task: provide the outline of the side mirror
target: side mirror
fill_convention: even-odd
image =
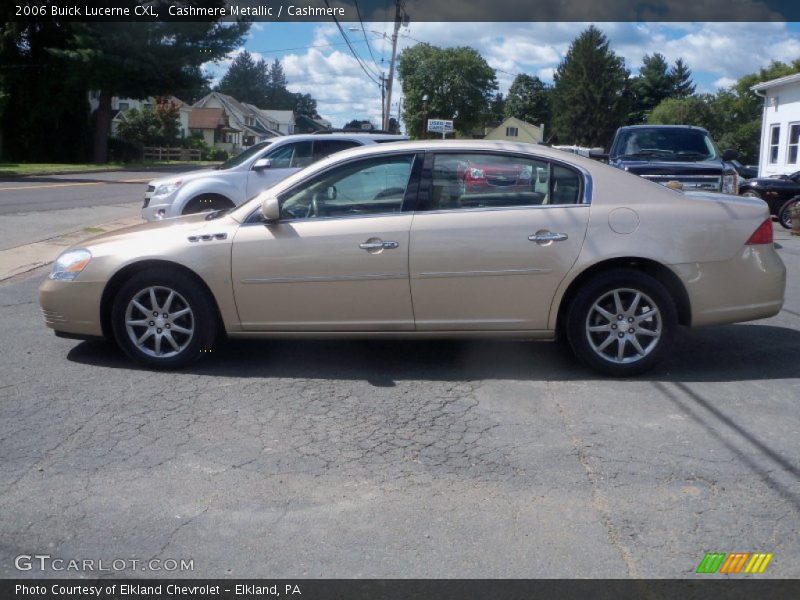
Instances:
[[[261,158],[256,161],[253,165],[252,169],[257,171],[269,168],[271,167],[271,159],[267,158]]]
[[[266,222],[271,223],[279,221],[280,217],[280,208],[278,198],[274,196],[269,195],[262,201],[261,212]]]
[[[731,161],[737,159],[739,155],[737,150],[733,149],[725,149],[722,154],[722,161]]]

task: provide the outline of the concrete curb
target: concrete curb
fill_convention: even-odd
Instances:
[[[106,232],[144,223],[140,217],[129,217],[94,226],[89,227],[36,242],[0,251],[0,282],[51,263],[63,250],[84,240]]]

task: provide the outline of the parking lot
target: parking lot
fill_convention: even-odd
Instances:
[[[135,369],[112,345],[56,339],[42,323],[36,292],[45,268],[0,283],[2,350],[0,360],[0,576],[74,576],[88,573],[15,569],[15,556],[42,553],[70,560],[192,560],[191,572],[149,571],[145,576],[272,577],[691,577],[706,552],[774,552],[766,577],[798,577],[800,490],[800,283],[800,240],[777,228],[779,250],[790,272],[785,310],[767,321],[683,332],[663,369],[631,381],[601,379],[577,364],[559,344],[508,342],[232,342],[219,345],[205,361],[179,374]]]

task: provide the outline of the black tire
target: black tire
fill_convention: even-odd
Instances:
[[[652,368],[670,351],[678,325],[677,312],[674,302],[666,288],[655,278],[634,269],[619,269],[600,274],[586,282],[573,298],[566,314],[567,321],[565,328],[570,346],[577,357],[588,366],[604,375],[619,377],[628,377],[643,373]],[[638,292],[641,296],[639,302],[632,312],[614,310],[614,290],[619,290],[619,297],[623,305],[627,300],[629,310]],[[594,308],[596,304],[612,313],[610,318],[604,317]],[[617,356],[610,357],[607,353],[618,353],[621,345],[624,353],[621,361],[617,362]],[[640,319],[651,307],[658,311],[652,317]],[[606,326],[606,320],[608,324],[608,337],[605,331],[590,332],[589,326],[600,329]],[[633,340],[646,352],[642,355],[635,349]],[[600,349],[604,343],[608,343],[607,350]],[[654,330],[661,333],[657,337],[653,335]]]
[[[783,227],[791,230],[792,226],[790,210],[793,206],[800,204],[800,196],[796,196],[784,203],[778,212],[777,217],[778,221],[781,225]]]
[[[234,205],[230,200],[224,197],[216,195],[201,195],[189,201],[182,211],[182,215],[195,214],[205,212],[210,212],[232,208]]]
[[[748,190],[744,192],[741,195],[745,197],[750,197],[760,199],[762,199],[761,195],[757,192],[753,190]]]
[[[206,290],[190,276],[176,269],[160,267],[134,274],[121,288],[114,298],[111,317],[113,334],[118,345],[131,359],[144,366],[156,369],[176,369],[189,365],[210,351],[218,330],[218,319],[213,303]],[[173,299],[169,304],[176,309],[171,319],[159,319],[167,312],[157,316],[148,314],[142,319],[143,311],[132,307],[132,301],[149,289],[154,287],[159,306],[166,307],[169,290],[175,292]],[[156,352],[155,337],[160,337],[166,351],[161,351],[166,356],[155,356],[148,353]],[[130,336],[147,333],[151,333],[140,348]],[[178,344],[179,352],[167,343],[166,335]],[[148,322],[127,327],[128,319]],[[192,332],[190,336],[179,331],[191,327]],[[187,307],[191,310],[187,314],[177,316]],[[153,308],[145,300],[142,304],[149,309]]]

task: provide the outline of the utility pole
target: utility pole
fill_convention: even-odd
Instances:
[[[385,101],[386,80],[383,72],[380,77],[381,84],[382,106],[382,115],[381,128],[384,132],[388,130],[388,120],[386,116],[387,112],[387,107]]]
[[[392,37],[392,51],[390,64],[389,75],[386,84],[386,95],[384,111],[384,122],[382,126],[384,130],[388,130],[388,120],[390,112],[395,65],[397,44],[399,29],[404,22],[404,18],[402,6],[402,0],[395,0],[396,9],[394,23],[394,29]]]

